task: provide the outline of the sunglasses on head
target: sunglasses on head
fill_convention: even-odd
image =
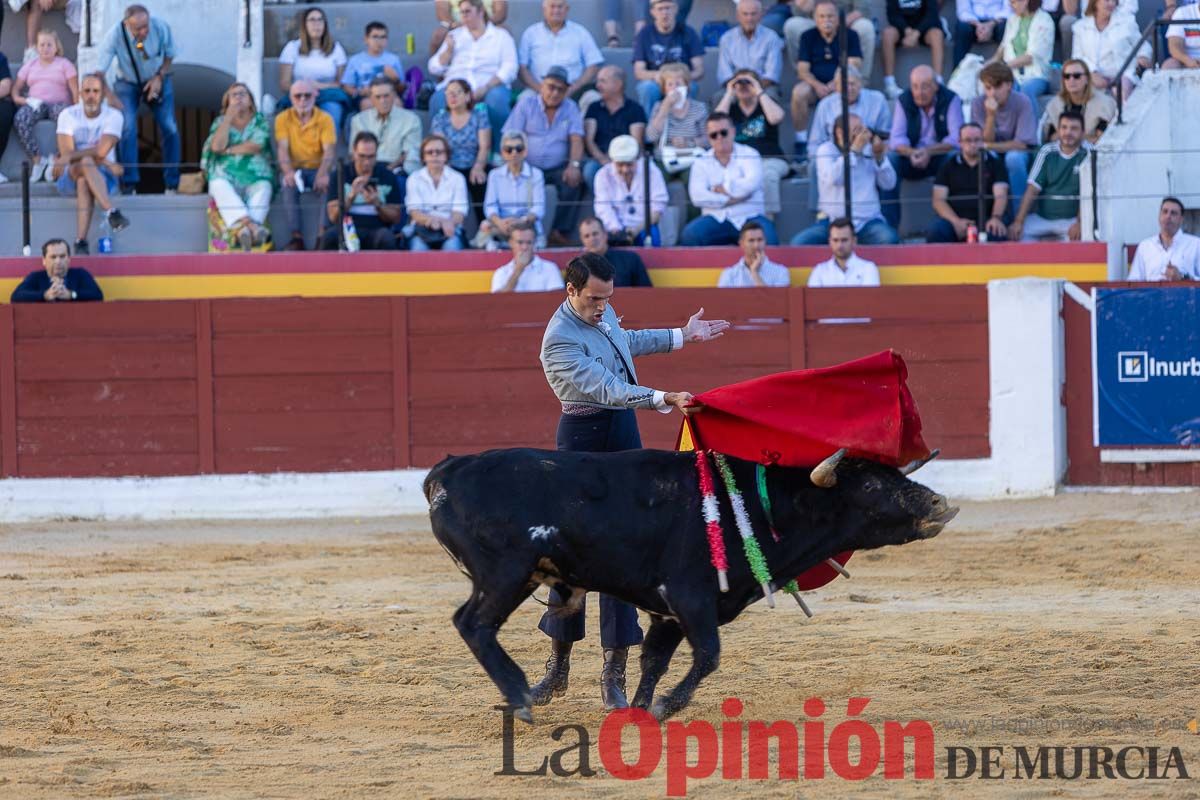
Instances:
[[[517,153],[521,153],[525,151],[524,145],[509,145],[503,147],[503,152],[508,154]]]
[[[714,140],[728,137],[730,134],[730,129],[724,128],[719,130],[711,131],[707,135],[710,140]]]
[[[1081,79],[1085,77],[1085,74],[1082,72],[1072,72],[1070,73],[1064,73],[1063,78],[1067,80],[1074,79]]]

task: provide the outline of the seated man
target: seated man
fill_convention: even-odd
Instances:
[[[735,143],[735,128],[729,114],[714,112],[706,120],[706,134],[712,147],[695,160],[690,170],[688,187],[691,203],[702,211],[701,216],[688,223],[681,234],[681,244],[685,246],[705,246],[737,243],[741,229],[747,221],[754,220],[762,225],[768,244],[779,244],[774,224],[764,215],[761,156],[751,147]]]
[[[608,152],[611,141],[618,136],[631,135],[639,144],[645,140],[646,112],[637,102],[625,97],[625,74],[621,68],[613,65],[606,65],[600,69],[596,79],[596,90],[599,94],[599,99],[588,106],[584,119],[585,145],[588,156],[584,168],[584,180],[587,185],[591,185],[600,169],[609,163]]]
[[[1003,40],[1006,22],[1011,13],[1010,4],[1005,0],[957,0],[956,7],[957,22],[954,33],[954,65],[959,64],[976,43],[984,44],[990,42],[999,43]]]
[[[568,96],[576,99],[594,82],[604,58],[590,32],[583,25],[567,19],[569,8],[568,0],[541,0],[542,21],[529,26],[521,35],[517,51],[519,68],[518,79],[527,91],[540,92],[542,78],[551,67],[559,66],[565,69],[569,81]]]
[[[940,77],[943,73],[944,52],[946,36],[939,13],[939,0],[886,0],[886,11],[888,26],[884,29],[881,39],[884,70],[884,89],[890,99],[897,99],[902,92],[895,79],[896,50],[899,45],[909,49],[923,43],[930,48],[933,72]]]
[[[290,239],[283,249],[292,251],[305,250],[305,244],[301,226],[300,193],[309,190],[324,196],[330,184],[330,172],[334,164],[337,137],[332,116],[315,106],[317,92],[313,84],[303,79],[293,82],[290,91],[291,107],[277,114],[274,121],[274,129],[284,211],[290,231]]]
[[[882,215],[879,190],[894,188],[897,176],[886,156],[886,143],[864,126],[857,116],[851,115],[849,156],[851,164],[852,209],[857,238],[866,244],[896,244],[899,240],[897,232],[887,224]],[[834,129],[835,140],[823,144],[816,154],[819,191],[819,219],[814,225],[797,234],[790,242],[794,245],[818,245],[828,240],[830,220],[841,216],[844,212],[844,159],[846,155],[842,126],[836,125]]]
[[[929,243],[952,243],[965,241],[968,237],[968,227],[975,224],[980,240],[1003,241],[1008,237],[1005,220],[1008,215],[1008,176],[1002,159],[983,148],[982,128],[973,122],[962,125],[959,131],[960,152],[951,156],[941,165],[934,183],[932,205],[938,218],[931,224],[926,236]]]
[[[601,221],[595,217],[588,217],[580,222],[579,231],[581,242],[585,251],[605,258],[614,269],[614,287],[651,287],[652,283],[643,261],[634,250],[610,248],[608,236]]]
[[[512,227],[509,236],[509,246],[513,254],[512,260],[497,269],[492,277],[491,293],[524,292],[532,292],[562,290],[565,285],[560,269],[556,264],[535,255],[535,232],[532,226],[527,223],[521,223]]]
[[[833,80],[840,61],[839,19],[837,6],[834,0],[819,0],[812,14],[817,26],[805,32],[800,38],[798,60],[796,64],[797,83],[792,87],[791,110],[795,141],[794,155],[799,162],[807,159],[809,117],[811,105],[840,89]],[[847,64],[859,70],[862,64],[862,53],[857,33],[847,30]]]
[[[1193,2],[1186,5],[1179,5],[1171,16],[1173,24],[1167,29],[1166,38],[1170,57],[1162,65],[1162,69],[1200,69],[1200,4]]]
[[[503,133],[522,131],[528,142],[528,164],[543,171],[545,183],[556,187],[557,193],[557,208],[547,240],[551,246],[565,246],[573,234],[584,189],[582,172],[583,142],[583,120],[578,105],[566,95],[569,86],[566,70],[558,65],[548,69],[542,79],[540,93],[524,96],[516,105],[503,127]]]
[[[766,240],[762,225],[754,221],[749,221],[742,228],[738,240],[742,251],[742,258],[733,265],[722,270],[717,284],[718,288],[785,287],[790,286],[790,274],[787,267],[771,261],[766,254]]]
[[[339,198],[337,186],[332,181],[327,194],[327,216],[331,225],[324,231],[318,249],[336,251],[339,247],[339,232],[343,225],[344,215],[349,214],[362,250],[396,250],[396,236],[392,228],[401,222],[403,197],[395,175],[377,160],[377,139],[370,132],[360,132],[354,139],[352,145],[352,162],[342,167],[344,204]]]
[[[379,142],[377,159],[395,174],[408,176],[420,168],[419,149],[422,136],[421,118],[413,112],[400,107],[393,82],[388,77],[380,75],[371,81],[366,94],[370,107],[351,118],[349,139],[353,142],[358,133],[368,132],[374,135]]]
[[[634,39],[632,58],[634,76],[637,81],[636,91],[639,104],[648,114],[662,97],[659,81],[658,70],[666,63],[681,63],[688,68],[690,84],[694,85],[704,76],[704,47],[697,33],[683,21],[677,20],[678,7],[675,0],[650,0],[650,10],[653,23],[640,29]]]
[[[528,144],[525,134],[519,131],[511,131],[502,135],[500,151],[505,163],[489,172],[483,209],[486,218],[481,224],[472,245],[478,248],[496,250],[506,246],[513,227],[519,224],[533,224],[536,235],[536,246],[545,247],[543,220],[545,216],[545,185],[542,171],[526,163]]]
[[[896,104],[891,126],[888,157],[899,179],[895,188],[883,193],[885,218],[892,227],[898,228],[901,214],[899,180],[919,180],[936,175],[951,153],[958,145],[958,132],[963,122],[961,99],[952,91],[937,82],[931,68],[926,65],[919,65],[910,72],[910,88],[902,94]]]
[[[14,289],[10,299],[11,303],[36,302],[102,301],[104,296],[90,273],[84,268],[70,267],[70,250],[67,242],[59,237],[45,241],[42,247],[43,269],[32,272]]]
[[[80,102],[63,110],[57,120],[57,141],[59,153],[52,172],[61,195],[76,197],[77,236],[75,249],[77,254],[89,253],[88,239],[94,205],[98,205],[106,214],[109,226],[115,233],[129,226],[129,220],[112,204],[111,197],[118,191],[118,179],[123,167],[116,161],[115,150],[124,126],[122,113],[104,103],[105,87],[101,75],[90,74],[83,77],[80,92]]]
[[[617,245],[642,244],[640,237],[647,233],[661,244],[657,225],[668,203],[668,193],[662,172],[654,162],[650,161],[649,221],[646,217],[646,161],[641,156],[641,149],[634,137],[626,135],[614,138],[609,147],[610,162],[598,172],[593,186],[595,214],[603,224],[609,238]]]
[[[809,288],[859,286],[880,286],[880,279],[878,269],[874,263],[857,256],[854,252],[856,241],[853,224],[845,216],[832,220],[828,227],[828,241],[833,257],[816,265],[811,273],[807,284]]]
[[[1019,203],[1025,190],[1028,173],[1028,159],[1030,151],[1037,146],[1037,111],[1027,96],[1013,91],[1014,77],[1011,68],[1000,62],[993,62],[983,67],[978,76],[984,92],[975,97],[972,103],[971,119],[982,124],[985,146],[1004,157],[1014,203]]]
[[[373,21],[366,25],[364,36],[365,49],[349,57],[341,77],[342,88],[357,106],[358,110],[370,109],[373,103],[370,94],[370,88],[376,79],[383,78],[389,82],[396,93],[403,92],[405,86],[403,65],[398,55],[387,50],[388,42],[388,28],[383,22]]]
[[[775,32],[761,24],[764,11],[764,0],[738,0],[736,4],[737,24],[725,32],[719,40],[719,55],[717,71],[717,83],[724,86],[738,70],[752,70],[758,77],[763,90],[771,94],[776,101],[780,101],[778,85],[781,79],[783,40]]]
[[[873,19],[875,0],[835,0],[840,11],[844,12],[847,25],[850,30],[857,34],[864,59],[860,68],[863,74],[868,76],[872,75],[874,58],[877,42],[877,30]],[[782,30],[786,43],[789,59],[793,64],[798,58],[800,37],[817,24],[813,19],[815,0],[779,0],[783,4],[790,6],[788,14],[794,14],[783,23]],[[774,14],[768,12],[766,21],[769,25],[772,17],[782,13],[776,10]]]
[[[1200,279],[1200,238],[1181,231],[1182,220],[1185,211],[1182,201],[1173,197],[1163,198],[1158,215],[1159,233],[1144,240],[1138,245],[1127,279],[1131,281],[1175,281]]]
[[[883,93],[863,86],[863,73],[851,64],[847,70],[847,96],[850,113],[859,117],[867,128],[880,133],[890,130],[892,119],[891,104]],[[841,77],[840,70],[834,72],[833,84],[836,90],[817,103],[809,131],[809,150],[814,153],[824,143],[832,139],[834,125],[841,125]],[[815,182],[815,170],[811,174]]]
[[[1062,112],[1058,121],[1058,140],[1042,146],[1029,173],[1028,186],[1015,218],[1009,227],[1009,239],[1030,241],[1042,239],[1079,241],[1081,237],[1079,216],[1080,198],[1080,168],[1087,157],[1087,149],[1083,145],[1084,119],[1078,111],[1071,110]],[[1036,201],[1038,213],[1030,213]]]

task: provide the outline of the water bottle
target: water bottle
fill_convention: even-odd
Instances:
[[[347,252],[359,252],[361,245],[360,240],[357,234],[356,229],[351,216],[348,214],[343,217],[343,235]]]
[[[109,254],[113,252],[113,244],[112,231],[107,216],[102,217],[99,227],[100,229],[100,237],[98,241],[98,251],[102,254]]]

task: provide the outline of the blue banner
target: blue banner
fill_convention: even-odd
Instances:
[[[1094,354],[1095,445],[1200,447],[1200,288],[1174,286],[1157,288],[1096,288],[1093,293],[1095,303],[1093,340]]]

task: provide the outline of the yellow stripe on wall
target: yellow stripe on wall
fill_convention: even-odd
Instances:
[[[104,276],[98,279],[107,300],[201,299],[206,298],[302,296],[317,297],[340,296],[435,295],[489,292],[491,270],[457,271],[275,274]],[[974,264],[882,267],[880,271],[883,285],[977,284],[997,279],[1033,276],[1090,282],[1106,280],[1106,264],[1046,263],[981,265]],[[649,269],[654,286],[666,288],[701,288],[716,286],[721,268],[680,269]],[[803,286],[807,281],[811,267],[789,269],[793,286]],[[19,282],[15,279],[0,279],[0,302],[6,302]]]

